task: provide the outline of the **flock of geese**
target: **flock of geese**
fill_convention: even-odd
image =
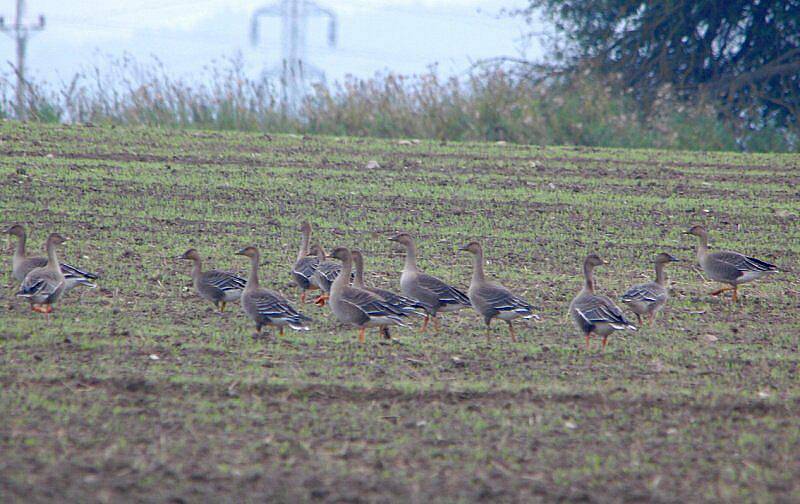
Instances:
[[[291,270],[293,279],[301,291],[300,302],[305,303],[307,292],[320,289],[321,294],[314,302],[321,306],[329,305],[333,314],[340,322],[359,328],[359,342],[364,342],[366,328],[377,327],[385,338],[390,338],[389,326],[407,326],[410,316],[423,316],[423,333],[432,319],[437,333],[439,329],[439,314],[456,311],[470,306],[483,318],[488,339],[492,319],[506,321],[512,341],[517,341],[512,320],[538,318],[531,304],[502,285],[487,279],[484,269],[484,254],[480,243],[473,241],[459,249],[473,255],[473,275],[466,293],[438,278],[421,271],[417,264],[417,250],[413,237],[407,233],[400,233],[388,239],[406,248],[405,264],[400,277],[401,294],[365,285],[364,280],[364,258],[360,251],[337,246],[328,257],[321,245],[310,246],[312,226],[304,221],[300,227],[302,238],[296,261]],[[219,270],[203,271],[201,255],[191,248],[177,259],[193,261],[192,282],[199,296],[213,303],[222,313],[227,303],[240,301],[242,311],[255,323],[257,334],[265,326],[278,328],[282,335],[286,326],[296,330],[307,330],[311,318],[299,312],[281,293],[261,286],[259,282],[260,253],[256,247],[248,246],[236,253],[250,259],[249,277],[245,280],[234,274]],[[5,231],[18,239],[12,262],[12,277],[22,284],[17,294],[30,302],[32,310],[49,316],[53,306],[66,292],[79,285],[94,287],[98,276],[58,261],[56,248],[67,240],[57,233],[50,234],[46,242],[46,257],[28,255],[26,249],[26,232],[22,225],[14,224]],[[576,328],[584,335],[587,350],[592,336],[601,337],[604,350],[609,335],[618,330],[637,330],[611,298],[596,292],[593,269],[607,263],[595,254],[588,254],[583,265],[584,286],[569,306],[569,314]],[[733,303],[738,300],[738,286],[778,270],[774,265],[736,252],[726,251],[709,252],[707,230],[696,224],[685,233],[698,237],[697,260],[707,277],[726,285],[710,293],[715,296],[731,289]],[[669,254],[661,253],[655,257],[655,281],[632,287],[620,299],[635,315],[641,325],[643,315],[653,325],[656,315],[668,301],[664,270],[666,264],[679,260]]]

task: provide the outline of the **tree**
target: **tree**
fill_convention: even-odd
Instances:
[[[552,20],[565,54],[564,61],[569,68],[576,68],[590,64],[604,73],[621,77],[623,86],[630,87],[643,104],[651,104],[666,86],[680,98],[691,98],[705,94],[716,97],[730,115],[747,120],[754,127],[769,122],[779,126],[796,126],[800,109],[800,0],[529,0],[529,7],[518,13],[529,17],[540,12]]]

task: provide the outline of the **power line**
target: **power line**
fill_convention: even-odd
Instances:
[[[25,96],[26,95],[25,66],[25,61],[28,38],[35,32],[43,30],[45,26],[45,18],[40,13],[37,24],[27,24],[23,22],[25,7],[25,0],[17,0],[16,5],[15,22],[10,25],[6,25],[4,17],[0,16],[0,31],[15,39],[17,63],[15,71],[17,77],[16,90],[16,111],[18,119],[23,120],[26,118]]]
[[[291,110],[295,109],[299,104],[306,91],[306,77],[310,75],[324,79],[324,75],[321,70],[308,63],[306,55],[306,36],[308,17],[328,17],[328,42],[330,47],[335,46],[337,21],[336,16],[333,12],[319,5],[312,0],[281,0],[273,4],[262,7],[254,12],[251,19],[251,41],[253,45],[257,44],[259,36],[259,17],[280,17],[281,21],[282,41],[282,61],[277,69],[273,68],[271,73],[280,75],[284,106]]]

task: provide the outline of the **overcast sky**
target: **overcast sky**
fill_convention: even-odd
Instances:
[[[34,21],[40,12],[46,16],[47,28],[33,36],[29,44],[28,69],[37,78],[66,80],[78,70],[107,61],[106,55],[119,56],[127,52],[142,62],[156,55],[174,75],[193,75],[212,60],[241,54],[250,75],[258,75],[263,69],[280,61],[280,19],[264,20],[261,25],[263,37],[258,47],[251,47],[248,36],[249,22],[253,10],[273,2],[256,0],[108,0],[100,1],[28,0],[27,18]],[[438,63],[441,74],[448,75],[464,72],[472,61],[493,56],[518,55],[524,50],[528,56],[539,56],[538,47],[523,43],[522,35],[527,28],[523,21],[500,15],[500,9],[524,5],[524,0],[316,0],[319,4],[336,12],[339,22],[338,45],[331,49],[327,45],[325,20],[313,18],[307,26],[308,61],[324,70],[328,80],[339,80],[346,75],[369,76],[382,69],[408,74],[423,72],[431,63]],[[9,36],[0,39],[0,54],[6,71],[15,51]],[[13,18],[14,0],[0,0],[0,12],[8,22]]]

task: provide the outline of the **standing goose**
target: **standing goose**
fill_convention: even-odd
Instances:
[[[342,261],[342,270],[333,283],[330,292],[330,306],[337,319],[341,322],[359,327],[359,342],[365,343],[365,331],[367,327],[385,327],[391,325],[406,326],[401,319],[407,314],[396,308],[375,293],[348,285],[348,280],[352,270],[352,256],[350,251],[343,247],[337,247],[332,253],[333,257]]]
[[[437,317],[438,312],[450,312],[459,310],[470,305],[470,301],[466,294],[433,276],[422,273],[417,266],[416,258],[417,252],[413,238],[407,233],[400,233],[388,239],[404,245],[406,249],[406,258],[400,281],[402,291],[405,296],[418,300],[425,305],[427,313],[421,331],[425,331],[430,318],[433,318],[436,332],[440,329]]]
[[[473,254],[473,273],[470,285],[467,293],[473,309],[485,319],[487,340],[489,339],[491,321],[494,317],[507,322],[512,341],[516,342],[516,336],[511,321],[521,317],[525,319],[538,318],[533,312],[533,307],[526,301],[516,296],[509,290],[501,284],[488,281],[485,276],[483,251],[480,243],[473,241],[459,249]]]
[[[715,296],[729,290],[733,291],[732,302],[738,302],[738,285],[757,279],[765,275],[778,271],[778,267],[764,261],[735,252],[729,251],[708,252],[708,232],[702,225],[694,225],[684,233],[698,236],[697,260],[702,269],[712,280],[729,285],[716,290],[709,294]]]
[[[666,265],[671,262],[678,262],[678,259],[667,253],[659,253],[655,259],[655,281],[634,286],[623,294],[621,301],[631,308],[636,315],[639,324],[642,323],[642,315],[647,315],[651,326],[654,324],[657,312],[661,310],[668,300],[669,295],[665,285],[665,278],[664,269]]]
[[[191,274],[194,288],[201,297],[210,301],[218,308],[220,312],[224,312],[227,303],[236,301],[240,299],[242,292],[246,285],[246,281],[240,277],[231,273],[214,269],[202,272],[202,261],[198,252],[194,249],[189,249],[182,255],[177,258],[180,260],[189,260],[193,261],[193,266]]]
[[[296,261],[293,266],[292,275],[295,282],[301,290],[300,302],[305,303],[307,291],[319,288],[310,281],[320,262],[320,257],[310,255],[310,249],[309,245],[311,233],[311,224],[305,220],[300,227],[302,238]]]
[[[291,306],[287,299],[278,292],[259,287],[258,271],[259,263],[259,250],[255,247],[250,246],[241,249],[235,254],[250,257],[251,265],[249,276],[241,296],[241,303],[242,311],[255,322],[257,334],[261,332],[261,327],[266,326],[280,327],[280,334],[283,335],[285,325],[295,330],[308,330],[306,323],[310,318],[299,313],[295,308]]]
[[[363,256],[360,250],[350,250],[355,269],[355,277],[353,283],[354,287],[370,292],[379,296],[394,308],[406,314],[414,314],[424,316],[426,308],[424,304],[414,299],[411,299],[388,290],[366,286],[364,280],[364,273]],[[390,339],[390,335],[388,326],[381,327],[381,332],[386,339]]]
[[[602,336],[602,348],[605,349],[608,335],[617,330],[631,329],[636,330],[635,326],[631,325],[611,299],[606,296],[595,293],[595,287],[593,277],[593,268],[607,263],[594,254],[589,254],[584,261],[584,286],[577,296],[570,302],[569,313],[575,326],[585,335],[586,348],[588,351],[591,334]]]
[[[310,283],[321,290],[322,294],[315,299],[314,303],[320,306],[324,306],[329,297],[331,286],[334,281],[338,276],[341,270],[341,264],[333,261],[327,260],[327,256],[325,251],[321,245],[315,244],[311,249],[311,254],[317,256],[318,260],[317,266],[310,279]]]
[[[36,268],[44,267],[48,261],[47,257],[35,256],[28,256],[26,252],[26,243],[27,237],[25,229],[22,225],[16,224],[9,227],[5,232],[18,238],[17,246],[12,259],[12,277],[21,283],[30,271]],[[83,271],[75,267],[65,263],[60,263],[60,268],[65,278],[65,292],[70,290],[76,286],[83,285],[94,289],[97,286],[91,280],[97,280],[99,275]]]
[[[46,242],[46,247],[48,258],[47,263],[43,266],[32,269],[25,277],[17,296],[27,298],[31,304],[31,310],[48,315],[52,310],[52,304],[58,301],[66,288],[66,279],[60,268],[56,253],[56,246],[63,244],[67,240],[57,233],[51,233]]]

